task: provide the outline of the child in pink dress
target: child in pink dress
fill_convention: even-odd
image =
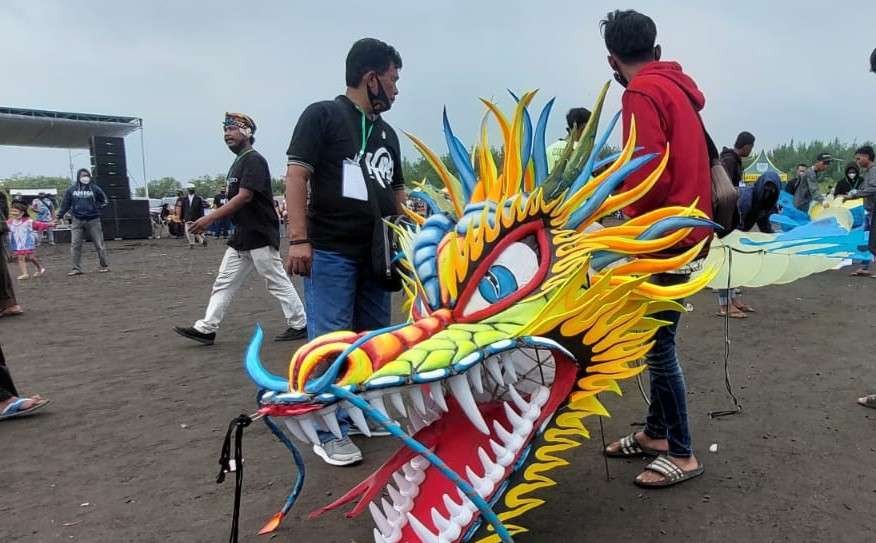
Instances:
[[[52,227],[53,223],[42,222],[31,219],[27,214],[27,207],[20,203],[16,203],[11,206],[10,217],[7,221],[9,248],[12,255],[16,257],[21,273],[18,280],[24,280],[29,278],[27,262],[33,263],[37,270],[33,275],[35,277],[43,275],[46,271],[35,257],[35,249],[37,237],[37,233]]]

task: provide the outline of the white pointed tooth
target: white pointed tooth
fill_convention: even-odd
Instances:
[[[361,409],[351,405],[344,407],[350,417],[350,418],[355,425],[362,433],[368,437],[371,437],[371,432],[364,414]]]
[[[478,510],[476,505],[473,502],[462,490],[457,488],[458,495],[462,501],[462,505],[461,506],[471,513],[473,513]]]
[[[490,434],[488,427],[479,410],[470,389],[465,375],[459,375],[452,377],[449,381],[449,385],[455,398],[470,421],[479,431],[486,435]]]
[[[479,394],[483,394],[484,390],[481,368],[477,366],[470,369],[466,374],[470,381],[474,390]]]
[[[491,357],[486,360],[484,364],[487,370],[490,374],[494,381],[500,386],[504,386],[504,380],[502,377],[501,370],[499,365],[499,361],[497,357]]]
[[[503,479],[505,472],[504,468],[490,458],[488,454],[483,448],[479,447],[478,450],[478,454],[485,471],[485,478],[489,479],[494,484]]]
[[[519,416],[507,402],[503,402],[503,406],[507,417],[516,435],[526,436],[531,432],[533,425],[531,420]]]
[[[310,416],[304,416],[297,419],[304,433],[310,441],[314,444],[320,444],[321,442],[318,435],[313,418]]]
[[[387,543],[387,540],[386,540],[378,529],[379,528],[374,528],[373,530],[373,534],[375,543]]]
[[[376,525],[381,534],[387,534],[391,532],[391,527],[387,519],[378,506],[373,502],[369,502],[369,509]]]
[[[393,406],[403,417],[408,417],[407,413],[401,393],[395,392],[390,394],[390,400]]]
[[[443,497],[444,504],[450,516],[450,520],[455,524],[459,526],[465,526],[470,522],[472,515],[472,511],[462,505],[455,503],[446,493]]]
[[[403,515],[413,509],[413,500],[402,495],[400,491],[396,489],[393,485],[389,484],[386,487],[394,507],[396,511]]]
[[[415,414],[413,412],[409,418],[411,432],[408,432],[412,435],[418,432],[427,425],[423,419]]]
[[[529,403],[524,400],[512,385],[508,387],[508,392],[513,402],[519,411],[524,415],[529,409]]]
[[[433,507],[430,512],[432,521],[434,526],[438,529],[439,533],[445,532],[452,524],[449,520],[445,518],[438,512],[437,508]]]
[[[516,383],[518,379],[516,371],[513,360],[509,357],[504,356],[500,356],[505,373],[505,377],[507,378],[510,383]]]
[[[416,385],[407,390],[408,392],[415,410],[424,415],[427,413],[424,400],[423,393],[419,385]]]
[[[401,494],[406,497],[412,499],[416,498],[419,493],[419,486],[408,480],[400,473],[396,472],[393,477],[399,487]]]
[[[382,413],[385,417],[390,418],[389,416],[382,396],[377,396],[369,400],[369,404],[375,409]]]
[[[447,412],[448,408],[445,400],[444,395],[443,389],[440,381],[432,381],[429,385],[430,394],[433,400],[438,406],[442,411]]]
[[[381,498],[381,506],[382,510],[390,525],[395,528],[400,528],[403,524],[403,517],[399,513],[385,498]]]
[[[508,467],[514,462],[514,454],[491,439],[490,438],[489,443],[491,448],[496,457],[496,462],[503,467]]]
[[[466,466],[466,474],[468,479],[472,486],[479,495],[484,498],[488,498],[493,488],[493,484],[489,479],[480,477],[468,466]]]
[[[512,450],[518,450],[522,447],[523,441],[523,437],[514,434],[507,430],[497,421],[493,421],[495,433],[505,445],[508,448]]]
[[[293,435],[299,440],[305,443],[310,443],[310,441],[304,433],[299,423],[295,419],[289,418],[285,418],[284,422],[286,426]]]
[[[325,423],[327,427],[336,438],[341,439],[343,438],[343,434],[341,431],[338,421],[334,412],[330,412],[322,415],[322,418]]]
[[[415,517],[411,513],[407,513],[408,520],[412,528],[420,539],[422,543],[439,543],[439,537],[433,533]]]
[[[548,400],[550,396],[550,388],[543,386],[538,386],[535,392],[531,395],[530,399],[530,403],[540,409]]]
[[[424,471],[415,469],[410,463],[403,465],[402,470],[403,470],[405,479],[414,485],[418,486],[424,481],[426,476]]]
[[[410,464],[413,468],[419,471],[424,471],[430,466],[430,462],[426,458],[421,455],[417,455],[411,459]]]

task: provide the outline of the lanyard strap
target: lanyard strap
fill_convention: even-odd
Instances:
[[[358,162],[364,154],[365,149],[373,129],[376,123],[372,123],[368,130],[366,134],[366,117],[365,113],[360,110],[361,118],[361,144],[359,152],[356,157],[356,161]]]

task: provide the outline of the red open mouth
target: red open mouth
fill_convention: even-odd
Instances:
[[[574,384],[578,369],[571,358],[559,351],[527,347],[496,354],[462,374],[444,380],[448,393],[437,383],[399,387],[365,393],[371,404],[385,411],[385,404],[396,406],[393,418],[404,416],[408,431],[464,479],[488,502],[494,503],[506,489],[505,482],[529,453],[529,445],[566,400]],[[375,523],[374,537],[377,543],[417,542],[451,542],[465,540],[480,522],[480,514],[474,503],[424,457],[403,446],[375,472],[339,499],[310,515],[317,516],[355,501],[356,505],[346,515],[352,517],[369,508]],[[414,400],[401,406],[392,396],[401,394]],[[326,417],[303,415],[313,420]],[[391,400],[384,404],[384,395]]]

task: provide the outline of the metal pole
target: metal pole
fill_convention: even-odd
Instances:
[[[148,200],[149,198],[148,179],[146,173],[146,168],[145,149],[144,145],[143,124],[143,120],[139,119],[140,126],[141,154],[141,159],[143,175],[144,189],[145,196]]]

